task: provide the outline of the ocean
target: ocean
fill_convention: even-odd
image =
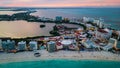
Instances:
[[[120,8],[41,8],[37,9],[33,9],[31,10],[35,10],[38,12],[32,13],[30,14],[32,15],[41,17],[54,18],[57,16],[62,16],[63,18],[65,17],[70,18],[70,19],[74,17],[75,18],[79,19],[83,17],[89,17],[97,19],[101,18],[104,19],[104,23],[108,25],[108,26],[113,28],[117,30],[120,30]],[[36,22],[31,23],[26,21],[0,21],[0,37],[9,37],[16,38],[23,37],[21,38],[25,37],[38,36],[48,35],[47,36],[51,35],[49,33],[50,30],[51,32],[52,28],[53,24],[51,24],[44,28],[39,28],[40,23],[34,23]],[[6,14],[10,15],[15,13],[19,13],[21,11],[9,11],[5,10],[7,11],[0,11],[0,15],[5,14]],[[19,29],[15,29],[13,28],[18,28],[19,26]],[[28,25],[27,27],[25,26]],[[25,12],[24,10],[23,12]],[[21,28],[22,27],[24,28]]]
[[[61,8],[57,9],[58,8],[54,9],[49,9],[45,8],[47,9],[37,9],[37,12],[32,14],[32,15],[41,16],[39,17],[44,17],[55,18],[57,16],[61,16],[71,18],[75,17],[78,18],[86,17],[90,17],[98,19],[100,18],[104,19],[104,23],[107,24],[109,24],[112,28],[120,30],[120,8],[71,8],[67,9],[63,8],[59,9]],[[120,68],[120,62],[116,61],[106,61],[90,60],[77,60],[79,61],[71,60],[47,60],[45,61],[37,61],[21,62],[5,63],[0,64],[0,68],[49,68],[47,67],[52,68]],[[21,32],[23,32],[22,29]],[[19,25],[18,23],[17,25]],[[7,31],[6,33],[8,33]],[[32,26],[31,27],[32,29]]]
[[[57,16],[68,17],[66,18],[71,18],[75,17],[76,18],[89,17],[97,19],[101,18],[104,19],[104,23],[107,24],[113,28],[116,29],[120,30],[120,8],[55,8],[51,9],[47,8],[45,9],[38,9],[36,13],[32,13],[32,15],[43,17],[54,18]]]
[[[20,62],[6,63],[0,64],[0,68],[120,68],[120,65],[119,67],[120,63],[120,62],[116,61],[117,62],[113,61],[103,61],[89,60],[81,60],[77,61],[73,60],[46,60],[42,61],[31,61],[27,62],[29,61],[24,62]]]

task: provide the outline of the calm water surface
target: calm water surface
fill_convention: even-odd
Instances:
[[[51,28],[56,24],[52,23],[47,23],[45,28],[40,28],[40,24],[43,24],[41,23],[32,22],[20,21],[8,21],[10,22],[6,21],[1,21],[0,24],[0,37],[11,37],[16,38],[23,37],[21,38],[25,37],[40,36],[50,36],[49,31],[50,31],[54,28]]]
[[[56,24],[54,23],[45,23],[46,27],[42,28],[40,28],[40,25],[44,23],[38,22],[40,23],[35,22],[31,22],[21,21],[0,21],[0,37],[5,37],[20,38],[28,37],[39,36],[52,36],[48,33],[54,28],[52,27]],[[62,24],[69,27],[74,27],[78,28],[79,26],[78,25],[68,24]]]

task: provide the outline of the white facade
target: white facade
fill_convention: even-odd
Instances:
[[[94,20],[93,23],[94,23],[101,28],[103,27],[103,22],[99,20]]]
[[[18,48],[16,49],[21,50],[26,50],[27,46],[26,48],[26,42],[24,41],[20,41],[22,42],[18,42]]]
[[[87,17],[83,17],[83,22],[85,23],[89,21],[89,18]]]
[[[101,22],[99,22],[99,28],[102,28],[103,27],[103,23]]]
[[[84,17],[83,18],[83,22],[85,23],[91,21],[89,22],[94,22],[95,19],[94,18]]]
[[[30,48],[30,50],[37,50],[38,46],[37,47],[37,42],[35,41],[31,41],[29,42]]]
[[[71,19],[70,18],[70,22],[79,23],[79,19],[78,19],[74,17]]]
[[[99,24],[99,20],[95,20],[92,22],[98,25]]]

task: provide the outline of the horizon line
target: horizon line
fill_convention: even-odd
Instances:
[[[70,7],[72,6],[68,7],[31,7],[25,6],[27,7],[18,6],[20,7],[16,7],[12,6],[14,7],[1,6],[0,7],[1,8],[120,8],[120,6],[76,6]]]

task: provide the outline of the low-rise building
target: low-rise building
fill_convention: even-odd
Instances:
[[[63,49],[63,46],[60,41],[57,41],[56,44],[56,49],[58,50]]]
[[[107,51],[113,48],[114,47],[117,49],[116,45],[117,47],[117,40],[113,38],[110,38],[108,44],[102,48],[104,49],[102,50],[106,50]]]
[[[96,38],[110,39],[109,38],[111,37],[112,33],[112,31],[108,29],[98,29],[96,32]]]

